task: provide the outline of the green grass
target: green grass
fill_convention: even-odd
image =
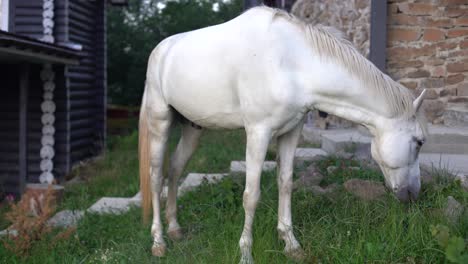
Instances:
[[[451,195],[467,207],[468,195],[456,182],[439,182],[432,185],[424,185],[419,201],[411,204],[400,204],[390,193],[378,201],[370,202],[360,201],[340,188],[332,196],[316,196],[306,191],[296,191],[293,195],[293,219],[295,233],[307,254],[307,263],[445,263],[444,254],[431,235],[430,226],[440,224],[449,226],[451,233],[464,238],[468,237],[468,216],[458,224],[451,224],[440,214],[447,196]],[[237,263],[239,259],[238,243],[243,225],[242,195],[244,183],[243,177],[232,176],[214,185],[203,185],[193,192],[188,193],[179,199],[179,222],[185,230],[186,237],[183,241],[175,243],[166,238],[168,245],[167,256],[159,259],[150,256],[151,245],[150,226],[142,224],[140,210],[136,208],[120,216],[107,216],[87,215],[79,224],[74,236],[53,246],[46,242],[38,242],[32,249],[30,257],[21,259],[12,255],[0,246],[0,263]],[[109,146],[110,149],[104,158],[84,170],[90,174],[94,173],[86,184],[75,186],[66,191],[63,208],[85,208],[102,196],[133,196],[138,190],[136,146],[137,136],[133,134],[127,137],[114,138]],[[261,186],[262,194],[255,218],[253,255],[257,263],[287,263],[291,262],[282,254],[283,244],[276,233],[278,195],[274,173],[263,173]],[[227,172],[231,160],[243,159],[245,150],[245,137],[243,131],[207,131],[202,138],[199,149],[188,166],[187,171],[202,172]],[[362,178],[382,181],[381,173],[365,168],[356,171],[346,170],[347,166],[360,166],[358,162],[331,157],[317,163],[319,168],[325,173],[327,166],[333,165],[340,168],[323,180],[322,184],[341,183],[350,178]],[[173,148],[179,131],[175,131],[170,143]],[[273,150],[269,155],[270,160],[273,156]]]

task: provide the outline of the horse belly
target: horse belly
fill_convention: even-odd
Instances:
[[[171,86],[168,99],[170,105],[187,119],[200,126],[208,128],[221,129],[234,129],[243,127],[243,121],[239,103],[235,94],[230,88],[222,85],[214,87],[207,85],[197,85],[193,82],[185,82],[178,80],[181,84],[177,86]]]

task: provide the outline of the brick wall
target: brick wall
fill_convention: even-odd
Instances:
[[[424,104],[427,117],[432,123],[444,123],[448,125],[465,125],[463,120],[463,108],[468,108],[468,44],[468,0],[433,0],[429,1],[405,0],[388,0],[388,15],[387,30],[388,35],[387,50],[387,70],[390,76],[404,85],[418,93],[424,88],[428,88],[428,97]],[[462,111],[457,113],[456,109]]]

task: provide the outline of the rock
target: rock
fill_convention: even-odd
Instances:
[[[10,236],[14,237],[18,236],[18,234],[17,230],[9,228],[6,229],[1,231],[0,232],[0,237],[6,236]]]
[[[94,204],[89,208],[88,207],[87,212],[91,213],[102,214],[119,214],[124,213],[130,210],[131,206],[138,206],[139,202],[132,198],[125,198],[107,197],[103,197]]]
[[[384,195],[386,192],[384,185],[382,183],[374,181],[357,179],[350,179],[344,183],[344,186],[347,191],[358,197],[363,200],[370,201],[374,200]]]
[[[78,210],[74,211],[70,210],[65,210],[57,213],[51,218],[47,221],[47,225],[54,227],[60,227],[64,228],[68,227],[75,226],[77,225],[78,221],[84,217],[84,211]]]
[[[180,186],[178,190],[178,195],[181,195],[188,191],[192,190],[203,183],[203,181],[207,181],[209,183],[214,183],[220,180],[224,177],[228,175],[229,174],[211,174],[193,173],[189,173],[185,180],[184,181]]]
[[[315,165],[310,165],[307,169],[299,174],[299,179],[296,180],[293,184],[293,189],[297,189],[301,187],[306,187],[315,186],[319,185],[323,178],[324,178],[322,174],[316,169]]]
[[[456,180],[460,181],[460,183],[463,189],[468,192],[468,175],[466,175],[460,174],[456,176]]]
[[[448,196],[446,205],[444,209],[444,214],[450,222],[455,223],[457,223],[461,215],[463,214],[464,208],[458,201],[451,196]]]
[[[348,169],[353,170],[360,170],[360,167],[354,166],[350,166],[352,167],[348,167]]]
[[[236,173],[241,173],[246,171],[246,162],[244,161],[232,161],[230,165],[230,171]],[[276,169],[277,166],[276,162],[272,161],[265,161],[262,167],[262,171],[271,171],[275,169]]]
[[[297,148],[295,152],[295,159],[298,160],[303,160],[312,161],[317,159],[317,157],[322,157],[327,154],[326,153],[326,152],[321,149],[317,148]]]
[[[327,173],[330,174],[334,173],[338,168],[335,166],[330,166],[328,167],[327,168]]]
[[[336,184],[332,184],[325,187],[317,186],[312,186],[306,187],[306,191],[307,190],[311,192],[315,195],[324,195],[329,194],[333,192],[337,189],[338,185]]]

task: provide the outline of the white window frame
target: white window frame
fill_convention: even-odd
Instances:
[[[0,29],[4,31],[9,31],[9,0],[2,0],[0,8],[1,8],[1,14]]]

